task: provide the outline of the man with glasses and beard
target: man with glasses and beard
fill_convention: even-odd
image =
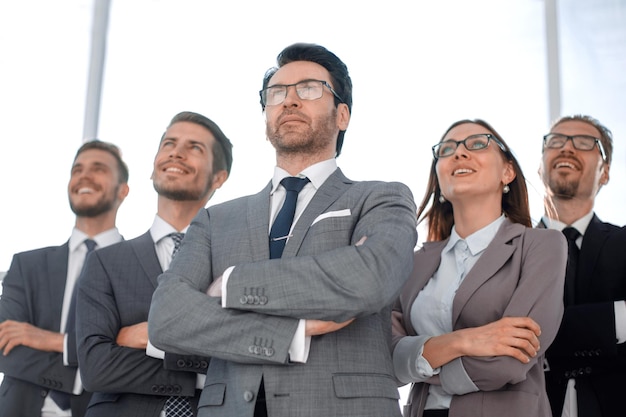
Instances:
[[[278,67],[270,69],[264,77],[260,97],[266,123],[266,136],[275,151],[274,176],[259,193],[202,209],[191,224],[180,251],[168,271],[161,275],[153,298],[149,319],[150,340],[158,347],[174,353],[211,356],[197,415],[223,417],[327,417],[400,416],[399,395],[393,373],[390,348],[391,306],[412,269],[413,251],[416,241],[416,208],[411,192],[403,183],[348,180],[337,166],[336,157],[340,154],[345,132],[349,124],[352,101],[352,86],[347,67],[337,56],[320,45],[299,43],[287,47],[278,55]]]
[[[162,137],[154,160],[152,178],[157,197],[157,210],[151,229],[141,236],[98,251],[88,260],[77,286],[77,333],[79,362],[85,387],[94,393],[87,412],[87,417],[102,417],[121,416],[146,417],[195,416],[200,392],[208,365],[208,359],[199,357],[176,357],[157,350],[148,341],[147,319],[153,292],[157,285],[157,277],[168,268],[193,217],[204,208],[214,193],[228,178],[232,163],[232,146],[229,140],[213,121],[197,113],[183,112],[174,116]]]
[[[78,150],[72,165],[68,189],[70,207],[76,216],[74,228],[68,242],[60,246],[43,248],[16,254],[4,279],[0,308],[0,370],[5,374],[0,390],[0,413],[4,416],[37,417],[82,417],[91,395],[83,390],[77,368],[75,329],[71,306],[74,287],[88,253],[123,240],[116,227],[116,217],[118,210],[128,193],[128,169],[121,157],[120,149],[112,144],[96,140],[84,143]],[[45,221],[55,221],[46,217],[46,210],[42,210]]]
[[[553,124],[549,134],[544,137],[543,154],[539,172],[546,187],[545,212],[539,226],[562,230],[568,239],[569,251],[564,300],[565,312],[560,329],[554,342],[546,352],[546,386],[554,416],[605,417],[623,415],[626,404],[623,389],[626,378],[626,273],[626,229],[601,221],[594,211],[595,198],[601,187],[608,183],[613,148],[612,133],[596,119],[586,115],[564,116]]]

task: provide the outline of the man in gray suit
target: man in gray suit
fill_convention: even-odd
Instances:
[[[191,112],[183,112],[174,116],[162,137],[154,161],[152,180],[158,195],[157,212],[150,230],[141,236],[98,251],[89,259],[78,283],[77,300],[77,323],[78,357],[85,387],[94,393],[87,411],[87,417],[131,416],[136,417],[170,417],[176,408],[195,415],[199,395],[209,359],[193,357],[174,360],[174,370],[165,369],[162,355],[148,344],[147,320],[152,295],[157,285],[157,276],[167,269],[184,233],[195,215],[206,205],[213,194],[227,180],[232,163],[232,146],[229,140],[214,122],[202,115]]]
[[[181,248],[170,269],[160,276],[148,319],[150,340],[164,350],[212,357],[199,404],[198,416],[251,416],[291,417],[320,416],[363,417],[400,416],[397,387],[393,375],[390,347],[390,307],[410,273],[416,238],[416,208],[410,190],[401,183],[357,182],[347,179],[335,165],[350,118],[352,87],[347,67],[336,55],[317,44],[293,44],[278,55],[278,67],[270,69],[264,77],[260,100],[266,116],[266,134],[277,154],[273,180],[257,194],[201,210],[192,222]],[[285,221],[286,207],[295,202],[292,220]],[[300,192],[284,188],[302,180]],[[287,223],[285,231],[274,231]]]
[[[60,246],[48,247],[16,254],[3,282],[3,290],[0,302],[0,349],[4,350],[0,358],[0,369],[5,375],[0,389],[0,412],[1,416],[48,417],[83,416],[90,394],[83,391],[78,375],[73,322],[68,320],[74,285],[89,249],[104,247],[123,240],[115,226],[117,211],[128,193],[128,169],[115,145],[99,141],[90,141],[82,145],[77,152],[72,166],[68,189],[70,207],[76,216],[75,225],[68,242]]]

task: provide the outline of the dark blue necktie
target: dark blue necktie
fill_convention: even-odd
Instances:
[[[71,403],[71,394],[64,392],[54,390],[50,390],[49,394],[52,399],[62,410],[66,410],[70,409]],[[76,286],[73,291],[67,318],[66,323],[65,333],[67,333],[74,330],[75,325],[76,303]],[[87,255],[94,250],[97,244],[93,239],[87,239],[83,242],[87,248],[87,252],[85,258],[86,259]]]
[[[286,195],[285,200],[272,226],[269,237],[270,243],[270,259],[280,258],[284,249],[294,218],[298,194],[309,181],[309,178],[287,177],[280,182],[286,190]]]

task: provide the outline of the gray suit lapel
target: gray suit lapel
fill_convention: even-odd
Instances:
[[[156,290],[158,284],[157,277],[163,272],[158,259],[151,233],[147,232],[141,236],[129,242],[140,265],[147,277]]]
[[[270,181],[266,187],[261,192],[251,196],[247,201],[247,206],[246,221],[247,221],[251,254],[254,261],[266,260],[269,259],[269,223],[270,201],[270,194],[272,185]]]
[[[287,242],[283,253],[283,257],[291,257],[296,255],[311,225],[316,218],[323,213],[344,193],[349,189],[353,182],[347,179],[343,174],[339,168],[328,177],[328,178],[322,185],[304,211],[298,220],[292,231],[292,235]]]
[[[488,280],[492,278],[496,273],[508,260],[516,250],[516,246],[511,244],[512,239],[522,234],[525,228],[523,225],[510,223],[507,219],[502,225],[493,239],[479,259],[463,280],[458,290],[453,302],[453,314],[452,316],[453,328],[460,315],[463,308],[474,292]]]
[[[61,312],[67,279],[69,248],[69,243],[66,242],[64,245],[53,248],[46,253],[47,263],[47,276],[43,277],[48,281],[47,284],[49,288],[50,294],[48,298],[52,317],[56,317],[60,329],[60,324]]]

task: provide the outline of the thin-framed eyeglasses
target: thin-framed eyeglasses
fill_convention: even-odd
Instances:
[[[451,139],[440,142],[432,147],[433,156],[436,159],[448,157],[453,155],[460,144],[463,144],[468,151],[476,151],[486,149],[491,141],[493,141],[499,146],[502,151],[506,153],[507,151],[506,147],[497,139],[491,134],[486,133],[484,134],[474,134],[460,141]]]
[[[575,135],[571,136],[558,133],[549,133],[543,137],[544,148],[551,149],[560,149],[564,147],[567,141],[571,141],[574,148],[578,150],[587,151],[591,151],[597,146],[600,152],[602,159],[605,160],[605,153],[600,139],[589,135]]]
[[[338,100],[343,103],[343,99],[337,94],[328,82],[322,80],[308,79],[292,84],[283,85],[279,84],[270,86],[260,91],[259,92],[263,105],[268,106],[278,105],[284,102],[287,96],[288,88],[294,86],[298,97],[303,100],[316,100],[322,97],[324,88],[327,87]]]

